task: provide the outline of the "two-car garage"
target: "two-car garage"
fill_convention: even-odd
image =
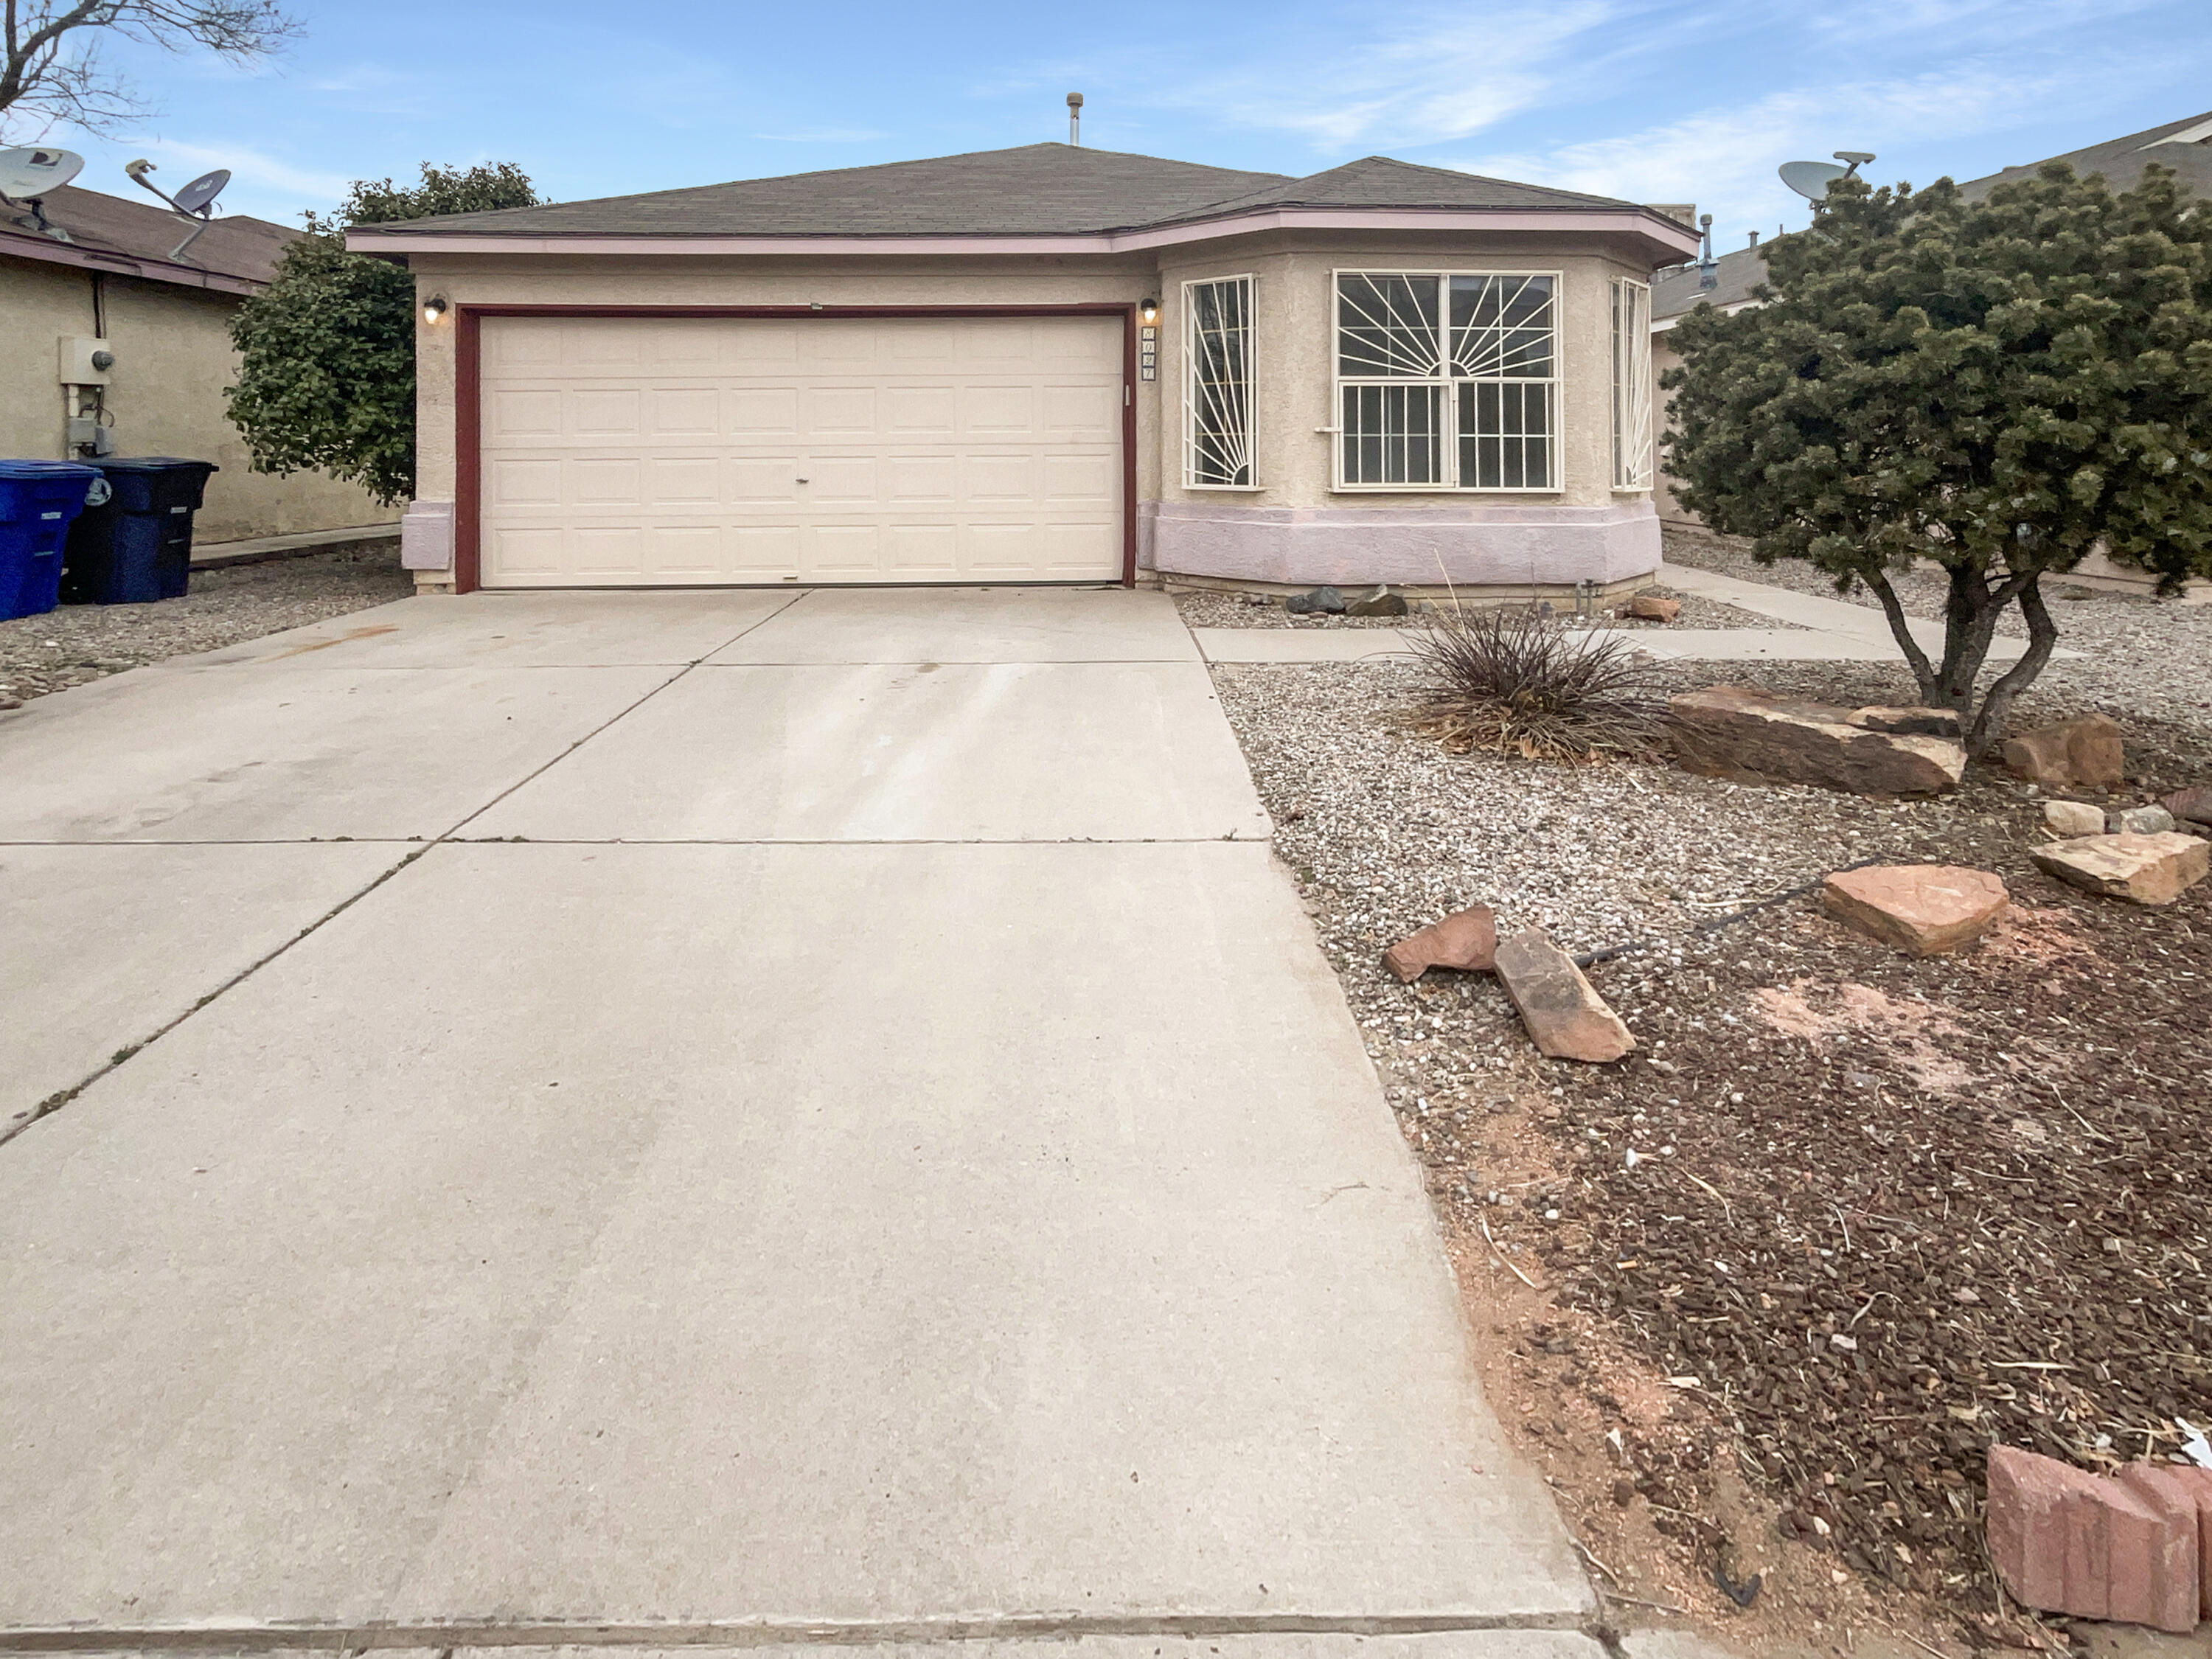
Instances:
[[[476,524],[461,526],[483,587],[1119,581],[1125,576],[1126,363],[1123,315],[555,313],[485,308],[467,319],[463,393],[463,488],[476,495]]]

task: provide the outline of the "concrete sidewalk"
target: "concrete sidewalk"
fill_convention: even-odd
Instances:
[[[1714,599],[1790,625],[1774,629],[1638,629],[1621,635],[1633,648],[1661,659],[1709,662],[1751,661],[1905,662],[1883,614],[1876,609],[1672,564],[1662,569],[1659,579],[1668,587]],[[1197,628],[1192,631],[1208,662],[1231,664],[1407,660],[1411,655],[1407,638],[1415,629],[1335,628],[1279,629]],[[1913,638],[1934,657],[1941,657],[1944,630],[1941,622],[1911,619]],[[1992,665],[2015,661],[2026,647],[2023,641],[2000,638],[1992,642],[1988,659]],[[2053,653],[2059,659],[2077,654],[2063,649]]]
[[[116,1645],[301,1632],[319,1640],[623,1639],[1076,1639],[1332,1656],[1354,1630],[1434,1659],[1592,1658],[1590,1595],[1542,1485],[1516,1462],[1486,1404],[1423,1184],[1286,877],[1196,650],[1161,594],[1023,592],[416,599],[210,656],[121,675],[0,717],[0,897],[65,890],[8,935],[6,1051],[15,1135],[0,1165],[0,1638],[65,1626]]]

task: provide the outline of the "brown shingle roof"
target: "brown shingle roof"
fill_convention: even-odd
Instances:
[[[246,216],[217,216],[179,260],[169,256],[191,228],[185,219],[161,207],[66,185],[50,189],[43,198],[47,220],[68,233],[70,242],[94,267],[190,286],[199,271],[258,286],[266,284],[285,246],[302,233]],[[34,258],[54,258],[55,242],[38,231],[16,224],[14,212],[0,211],[0,253]]]
[[[2155,162],[2173,169],[2197,196],[2212,199],[2212,132],[2189,143],[2160,142],[2197,128],[2212,128],[2212,112],[2187,118],[2048,159],[2069,162],[2078,175],[2102,174],[2116,190],[2125,190],[2136,183],[2147,165]],[[2031,177],[2042,161],[2005,168],[1992,175],[1965,182],[1960,188],[1970,198],[1980,196],[1996,184]]]
[[[472,235],[896,236],[1098,234],[1180,223],[1242,209],[1291,205],[1618,208],[1631,204],[1372,157],[1304,179],[1220,168],[1054,143],[873,167],[836,170],[561,204],[412,221],[390,228],[411,235],[449,230]]]

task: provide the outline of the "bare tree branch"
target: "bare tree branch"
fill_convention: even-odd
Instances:
[[[301,32],[301,25],[271,0],[7,0],[0,25],[0,131],[33,121],[43,126],[61,122],[92,132],[106,132],[149,110],[124,78],[104,69],[100,46],[115,37],[174,52],[198,48],[240,64],[260,61],[279,52]]]

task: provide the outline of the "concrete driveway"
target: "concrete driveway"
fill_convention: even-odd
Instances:
[[[510,1641],[1006,1638],[1209,1640],[1320,1655],[1358,1632],[1434,1655],[1586,1655],[1589,1595],[1541,1486],[1512,1461],[1475,1386],[1453,1286],[1422,1186],[1290,884],[1192,639],[1157,594],[1039,591],[496,596],[410,601],[43,699],[0,724],[0,1636],[88,1626],[119,1647],[195,1626],[198,1640]]]

